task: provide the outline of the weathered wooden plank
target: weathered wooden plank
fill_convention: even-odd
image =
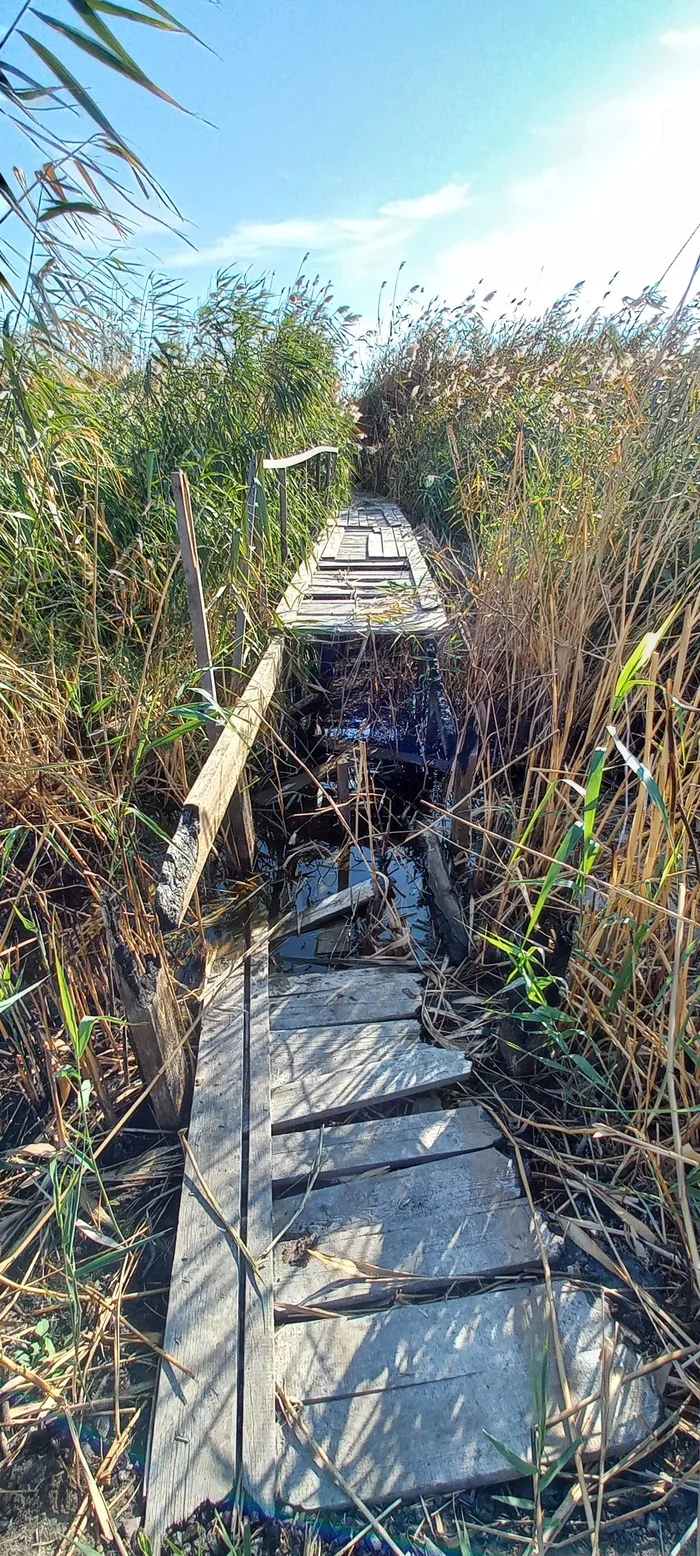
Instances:
[[[122,1003],[129,1026],[129,1036],[144,1084],[151,1085],[151,1101],[158,1125],[165,1131],[176,1131],[185,1117],[191,1081],[190,1056],[183,1016],[168,968],[161,957],[149,957],[142,973],[133,951],[124,938],[122,905],[117,892],[105,891],[102,898],[102,913],[111,965],[117,994]]]
[[[461,1215],[459,1205],[446,1202],[446,1187],[442,1175],[447,1164],[478,1160],[482,1151],[466,1157],[453,1157],[435,1164],[440,1169],[441,1196],[434,1207],[424,1207],[418,1224],[408,1213],[393,1225],[384,1228],[353,1226],[305,1236],[295,1226],[275,1249],[275,1293],[278,1318],[284,1318],[293,1309],[302,1308],[333,1312],[374,1308],[394,1301],[399,1290],[416,1288],[446,1293],[457,1280],[486,1279],[541,1269],[541,1256],[535,1228],[526,1200],[504,1201],[487,1210],[469,1209]],[[552,1261],[557,1257],[560,1245],[551,1237],[538,1214],[538,1222]],[[423,1177],[432,1172],[429,1164],[406,1170]],[[377,1180],[388,1184],[401,1175],[399,1171]],[[358,1179],[339,1186],[355,1190]],[[275,1203],[281,1207],[289,1202],[281,1198]]]
[[[271,1252],[262,1260],[272,1241],[272,1154],[270,1106],[270,1043],[268,1001],[268,955],[267,926],[262,916],[252,922],[249,953],[249,1072],[247,1128],[244,1145],[247,1149],[247,1180],[244,1239],[255,1261],[261,1261],[259,1275],[245,1264],[245,1325],[243,1355],[242,1424],[241,1468],[243,1485],[257,1506],[267,1513],[274,1512],[275,1461],[275,1408],[273,1272]]]
[[[238,1316],[239,1288],[238,1252],[234,1240],[207,1199],[189,1156],[185,1165],[164,1343],[164,1349],[180,1367],[162,1361],[158,1381],[148,1479],[145,1530],[157,1554],[167,1527],[184,1521],[206,1496],[214,1502],[228,1495],[236,1482],[234,1466],[238,1386]],[[227,1223],[238,1229],[240,1220],[244,1015],[244,978],[242,953],[209,997],[204,1009],[188,1141],[203,1179]]]
[[[271,932],[271,938],[276,939],[291,933],[301,934],[311,928],[325,924],[340,916],[359,912],[377,898],[386,898],[391,887],[387,875],[377,872],[374,876],[335,893],[311,905],[297,914],[293,912],[288,914],[274,926]]]
[[[544,1284],[537,1283],[423,1307],[405,1306],[373,1316],[331,1319],[286,1326],[277,1332],[277,1373],[286,1394],[302,1402],[304,1423],[358,1495],[368,1502],[452,1491],[507,1480],[516,1474],[485,1434],[489,1433],[526,1463],[532,1463],[532,1430],[536,1419],[530,1378],[548,1343],[550,1359],[554,1352]],[[606,1450],[614,1455],[643,1440],[658,1424],[662,1405],[653,1378],[643,1377],[622,1386],[622,1377],[638,1368],[640,1357],[626,1338],[615,1339],[615,1326],[606,1303],[565,1282],[554,1281],[555,1304],[567,1378],[574,1402],[601,1392],[603,1354],[609,1357],[609,1436]],[[279,1424],[278,1500],[310,1508],[342,1506],[345,1500],[336,1483],[289,1428]],[[600,1452],[600,1404],[593,1404],[583,1416],[584,1452]],[[563,1407],[557,1368],[550,1363],[548,1371],[548,1415],[555,1416]],[[567,1440],[561,1423],[548,1433],[548,1457],[560,1454]]]
[[[357,1022],[316,1027],[280,1029],[275,1032],[271,1055],[273,1085],[282,1085],[299,1079],[310,1072],[334,1070],[340,1066],[349,1067],[372,1056],[377,1060],[401,1057],[407,1048],[413,1048],[420,1042],[421,1030],[419,1023],[411,1019],[382,1022]]]
[[[269,458],[263,459],[262,464],[263,469],[274,470],[286,470],[304,464],[321,455],[337,455],[339,451],[338,446],[320,445],[296,454],[280,458]]]
[[[422,988],[419,975],[361,968],[301,977],[294,976],[273,978],[270,982],[270,1017],[273,1030],[301,1026],[369,1021],[406,1019],[415,1016],[421,1003]]]
[[[201,685],[214,702],[217,696],[209,634],[191,505],[188,478],[184,471],[176,469],[171,478],[188,603],[198,666],[201,673]]]
[[[272,1116],[274,1133],[291,1127],[300,1128],[370,1106],[375,1107],[388,1098],[394,1101],[415,1096],[427,1091],[438,1091],[466,1080],[471,1070],[471,1063],[464,1054],[450,1053],[420,1043],[397,1058],[369,1058],[350,1069],[341,1063],[335,1071],[305,1074],[299,1081],[272,1087]]]
[[[367,538],[367,554],[369,558],[383,557],[382,535],[376,530],[369,530]]]
[[[397,1223],[415,1217],[413,1236],[418,1245],[425,1240],[428,1221],[435,1222],[444,1217],[451,1228],[454,1224],[455,1200],[460,1226],[473,1214],[491,1211],[504,1202],[520,1199],[520,1188],[518,1174],[511,1159],[490,1147],[479,1153],[465,1153],[442,1160],[431,1159],[387,1174],[371,1174],[325,1188],[314,1189],[304,1206],[302,1195],[276,1201],[273,1211],[275,1236],[286,1226],[291,1214],[298,1212],[291,1235],[323,1238],[327,1233],[355,1228],[389,1233]],[[437,1235],[441,1248],[444,1244],[443,1233],[438,1228]]]
[[[189,792],[174,835],[165,856],[156,892],[156,906],[162,925],[170,930],[181,924],[234,792],[244,770],[248,756],[277,685],[283,661],[283,639],[278,637],[271,641],[242,695],[228,715],[228,722]]]
[[[360,1172],[399,1166],[407,1166],[486,1148],[498,1142],[500,1132],[478,1106],[469,1104],[456,1109],[325,1127],[322,1141],[319,1129],[275,1135],[273,1142],[273,1184],[275,1192],[306,1179],[316,1164],[321,1145],[320,1164],[315,1182],[318,1188],[345,1176],[354,1177]]]

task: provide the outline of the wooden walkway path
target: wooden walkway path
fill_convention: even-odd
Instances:
[[[549,1344],[549,1412],[560,1415],[574,1399],[589,1401],[576,1424],[594,1453],[600,1446],[601,1356],[608,1362],[607,1450],[630,1446],[655,1428],[660,1404],[649,1377],[620,1385],[639,1364],[602,1303],[566,1280],[553,1283],[566,1381],[560,1381],[542,1266],[543,1247],[555,1263],[560,1243],[539,1217],[535,1222],[497,1128],[464,1094],[471,1064],[460,1052],[436,1048],[421,1039],[421,979],[413,973],[363,966],[321,974],[268,976],[266,927],[259,921],[234,959],[213,973],[203,1023],[170,1298],[151,1453],[146,1530],[156,1546],[168,1525],[183,1523],[197,1506],[231,1496],[239,1476],[250,1499],[269,1515],[288,1505],[313,1510],[419,1496],[501,1480],[514,1473],[491,1439],[531,1463],[536,1407],[532,1392],[532,1364]],[[561,1420],[549,1433],[550,1453],[562,1453],[568,1438]]]
[[[283,626],[317,636],[338,634],[362,636],[371,631],[378,634],[432,636],[446,629],[447,621],[440,597],[412,530],[401,510],[386,500],[359,494],[319,541],[312,554],[293,579],[281,603],[279,614]]]
[[[547,1453],[557,1457],[575,1434],[592,1454],[600,1451],[602,1411],[608,1454],[639,1442],[657,1425],[660,1399],[600,1297],[557,1277],[548,1287],[542,1262],[555,1266],[562,1241],[531,1208],[497,1127],[468,1097],[470,1063],[461,1051],[430,1045],[420,1024],[424,984],[416,972],[358,963],[336,972],[269,976],[267,923],[262,915],[249,922],[232,952],[210,970],[205,994],[164,1346],[152,1431],[145,1528],[157,1556],[167,1528],[184,1524],[200,1504],[232,1497],[238,1487],[263,1512],[374,1504],[507,1479],[515,1472],[497,1444],[531,1464],[537,1408],[532,1391],[533,1366],[549,1350]],[[381,631],[433,634],[446,624],[444,612],[408,524],[390,503],[362,498],[338,518],[290,586],[277,612],[283,627],[319,635]],[[272,643],[190,793],[163,869],[158,898],[162,922],[181,920],[276,684],[282,645]]]

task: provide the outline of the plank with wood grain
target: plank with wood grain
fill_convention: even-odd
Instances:
[[[414,1165],[492,1146],[500,1139],[499,1130],[477,1105],[465,1104],[456,1109],[371,1120],[360,1123],[344,1124],[319,1128],[275,1135],[273,1139],[273,1191],[277,1193],[295,1183],[302,1188],[313,1169],[318,1170],[314,1181],[317,1187],[368,1171]]]
[[[275,1249],[275,1299],[279,1316],[296,1307],[333,1310],[386,1303],[399,1290],[425,1286],[444,1291],[456,1282],[541,1268],[541,1254],[536,1227],[526,1200],[519,1198],[509,1162],[490,1147],[480,1151],[432,1161],[386,1173],[344,1181],[332,1187],[313,1189],[303,1207],[292,1197],[274,1200],[278,1227],[291,1225]],[[553,1260],[560,1246],[538,1215],[540,1233]]]
[[[393,1498],[426,1496],[502,1481],[517,1475],[492,1439],[527,1463],[532,1463],[535,1413],[531,1378],[547,1347],[551,1356],[555,1349],[545,1284],[532,1282],[514,1288],[494,1290],[427,1306],[410,1305],[366,1316],[340,1317],[284,1326],[277,1331],[277,1375],[286,1395],[301,1402],[302,1421],[359,1497],[369,1504]],[[575,1424],[587,1456],[600,1452],[602,1355],[608,1356],[608,1432],[605,1454],[625,1452],[651,1435],[662,1416],[659,1390],[651,1376],[621,1383],[639,1364],[637,1352],[617,1327],[605,1300],[555,1278],[553,1292],[565,1373],[573,1402],[594,1397]],[[278,1423],[278,1499],[310,1509],[343,1507],[348,1498],[289,1426]],[[547,1415],[554,1418],[564,1408],[557,1367],[547,1370]],[[547,1432],[546,1462],[560,1455],[567,1442],[561,1422]]]
[[[145,1529],[157,1556],[167,1527],[185,1521],[206,1496],[216,1501],[228,1496],[235,1484],[235,1454],[238,1387],[238,1337],[239,1271],[237,1247],[226,1226],[240,1227],[244,1014],[244,962],[242,945],[224,977],[212,988],[203,1011],[196,1076],[188,1138],[201,1178],[188,1157],[185,1164],[163,1350],[171,1360],[160,1362],[147,1486]],[[221,1209],[214,1211],[202,1187],[202,1178]]]
[[[358,1060],[400,1057],[407,1047],[414,1047],[420,1042],[421,1032],[419,1022],[410,1019],[384,1022],[362,1022],[276,1030],[271,1051],[271,1066],[273,1085],[283,1084],[300,1079],[307,1073],[331,1070]]]
[[[367,1021],[408,1019],[415,1017],[420,1007],[422,995],[422,981],[417,974],[362,968],[308,975],[275,977],[270,980],[270,1018],[273,1031],[287,1028]]]
[[[243,1364],[241,1462],[242,1483],[250,1499],[266,1514],[274,1513],[276,1457],[275,1452],[275,1385],[273,1276],[271,1246],[273,1237],[272,1186],[272,1152],[270,1098],[270,1045],[268,988],[268,931],[263,915],[253,918],[248,952],[249,970],[248,1074],[246,1131],[247,1157],[244,1240],[260,1270],[243,1261],[245,1285],[245,1323],[243,1341]]]
[[[472,1065],[464,1054],[439,1049],[420,1042],[393,1058],[382,1056],[363,1059],[351,1068],[341,1061],[336,1069],[328,1072],[307,1073],[298,1080],[273,1087],[271,1097],[273,1132],[277,1133],[290,1128],[306,1128],[314,1123],[339,1118],[343,1115],[376,1107],[387,1101],[395,1102],[417,1096],[425,1092],[440,1091],[467,1081]]]

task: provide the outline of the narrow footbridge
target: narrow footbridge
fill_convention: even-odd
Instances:
[[[622,1452],[655,1430],[661,1405],[654,1385],[600,1295],[555,1273],[563,1239],[532,1204],[497,1126],[470,1098],[470,1063],[462,1052],[428,1042],[421,1019],[426,989],[419,972],[358,961],[338,970],[293,975],[269,971],[269,924],[257,911],[208,969],[160,1377],[153,1413],[145,1527],[156,1554],[167,1529],[185,1524],[197,1507],[242,1493],[266,1515],[354,1507],[368,1523],[386,1503],[508,1479],[515,1461],[555,1460],[577,1441],[585,1454]],[[335,519],[291,583],[277,612],[282,631],[258,666],[190,793],[161,875],[157,906],[165,928],[181,923],[280,674],[282,635],[293,630],[317,636],[387,632],[434,637],[447,625],[443,606],[409,524],[398,508],[380,499],[361,498]],[[177,1108],[181,1072],[160,1043],[160,1106]],[[546,1444],[537,1448],[535,1427],[543,1407],[547,1415]],[[544,1402],[533,1396],[533,1374],[544,1378]]]

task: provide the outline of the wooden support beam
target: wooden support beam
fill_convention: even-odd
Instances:
[[[140,971],[134,953],[124,940],[121,905],[115,894],[105,892],[102,901],[102,912],[116,992],[124,1008],[129,1026],[129,1036],[144,1084],[148,1085],[157,1077],[150,1093],[151,1102],[158,1126],[168,1133],[179,1128],[187,1111],[190,1078],[189,1053],[185,1037],[185,1025],[170,978],[159,957],[148,958],[144,974]]]
[[[272,640],[243,693],[228,716],[228,721],[186,799],[175,833],[165,856],[156,893],[156,908],[163,928],[172,929],[180,925],[242,775],[251,749],[279,680],[283,658],[283,639],[278,637]]]
[[[245,946],[239,944],[221,976],[217,971],[205,990],[195,1088],[189,1129],[164,1343],[167,1359],[162,1359],[153,1411],[152,1439],[147,1477],[145,1531],[155,1555],[159,1556],[167,1529],[184,1523],[207,1496],[215,1503],[234,1491],[237,1477],[236,1448],[240,1379],[239,1336],[240,1254],[236,1236],[240,1237],[245,1025]]]
[[[216,686],[212,663],[212,655],[192,513],[188,478],[184,471],[176,469],[171,478],[176,511],[179,536],[190,616],[198,665],[201,673],[201,686],[213,700],[217,700]]]

